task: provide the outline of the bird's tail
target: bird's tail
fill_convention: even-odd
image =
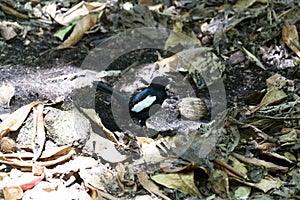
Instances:
[[[113,89],[109,86],[103,83],[98,81],[94,81],[93,84],[95,87],[96,85],[96,90],[99,91],[104,92],[104,93],[112,95],[113,91]]]
[[[119,103],[120,105],[124,106],[128,106],[129,100],[129,98],[128,98],[119,92],[115,90],[106,84],[98,81],[94,81],[93,84],[94,85],[96,86],[96,90],[99,91],[100,91],[113,96]]]

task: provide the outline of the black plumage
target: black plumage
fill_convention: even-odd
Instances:
[[[127,107],[132,118],[137,119],[143,126],[147,118],[151,115],[158,111],[161,105],[167,97],[166,89],[165,87],[171,82],[168,78],[164,76],[156,76],[152,81],[149,86],[133,94],[130,98],[123,95],[119,92],[114,90],[107,85],[101,82],[97,82],[97,91],[101,91],[108,94],[112,95],[122,107]]]

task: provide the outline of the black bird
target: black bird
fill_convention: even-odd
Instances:
[[[97,91],[101,91],[108,94],[112,95],[122,107],[127,107],[132,118],[139,120],[140,124],[145,126],[145,121],[153,114],[158,111],[161,105],[167,97],[166,88],[165,88],[171,81],[167,77],[163,76],[156,76],[152,81],[149,86],[133,94],[130,98],[123,95],[119,92],[114,90],[107,85],[101,82],[95,82]]]

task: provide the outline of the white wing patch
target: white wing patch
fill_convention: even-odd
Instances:
[[[137,113],[141,111],[146,108],[150,107],[156,99],[156,96],[147,96],[147,97],[138,103],[134,105],[134,106],[131,110],[132,112],[136,112]]]

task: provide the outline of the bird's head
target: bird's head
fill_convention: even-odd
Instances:
[[[156,77],[152,80],[150,85],[153,86],[157,86],[164,87],[173,82],[172,80],[164,76],[158,76]]]

